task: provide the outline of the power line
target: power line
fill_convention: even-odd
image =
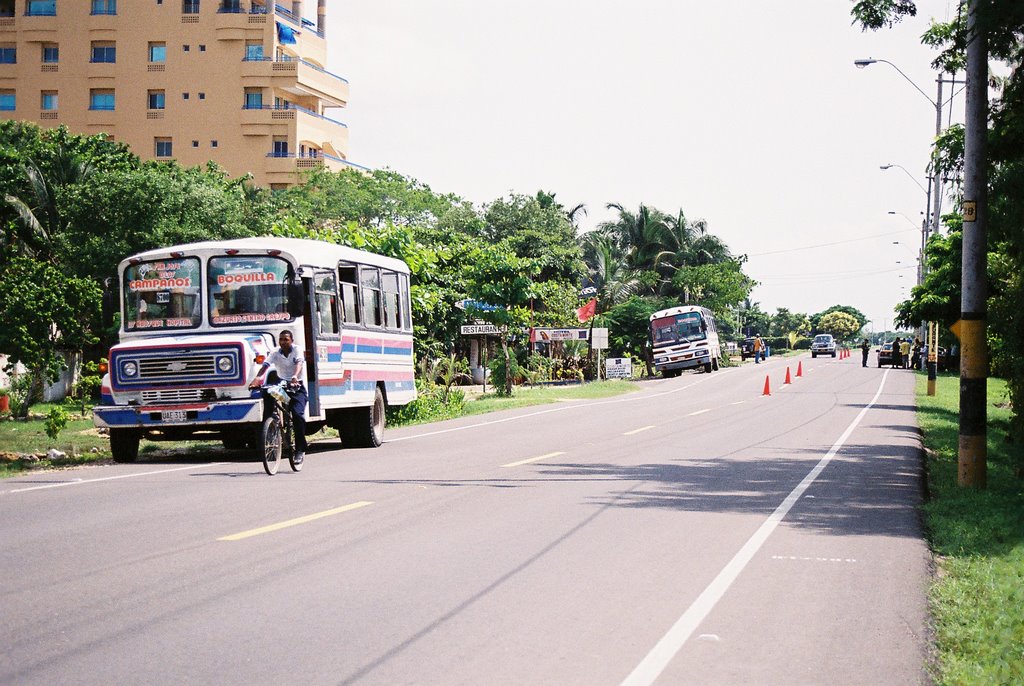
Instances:
[[[780,254],[798,251],[813,249],[869,240],[881,237],[885,237],[912,231],[917,232],[916,228],[901,230],[862,237],[827,243],[799,247],[759,253],[751,253],[746,256],[753,257]]]

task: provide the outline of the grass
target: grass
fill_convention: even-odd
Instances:
[[[499,397],[493,394],[484,394],[467,403],[463,416],[482,414],[500,410],[518,408],[570,400],[597,399],[611,397],[637,390],[638,386],[632,382],[621,380],[610,380],[583,384],[556,386],[517,387],[511,398]]]
[[[924,508],[929,540],[938,563],[937,576],[929,594],[935,627],[936,652],[935,679],[938,684],[999,684],[1024,683],[1024,484],[1013,475],[1021,446],[1008,442],[1009,412],[1005,383],[996,379],[988,380],[987,487],[982,490],[957,486],[959,385],[957,376],[939,376],[936,396],[927,396],[925,374],[918,375],[918,414],[927,453],[929,500]]]

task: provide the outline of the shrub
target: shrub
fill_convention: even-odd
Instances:
[[[387,422],[391,425],[396,426],[406,424],[441,420],[457,417],[462,413],[465,407],[465,393],[459,389],[447,389],[441,386],[427,382],[418,378],[416,382],[418,395],[413,402],[403,406],[387,407]]]
[[[66,426],[69,420],[69,414],[62,406],[53,406],[50,410],[45,421],[45,429],[46,433],[51,439],[56,440],[59,434]]]

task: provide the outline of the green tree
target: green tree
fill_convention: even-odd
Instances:
[[[65,353],[81,349],[96,340],[91,331],[99,311],[100,291],[94,282],[67,275],[63,270],[49,263],[23,257],[15,257],[0,268],[0,281],[5,285],[0,291],[0,318],[5,323],[0,329],[0,349],[9,355],[9,371],[18,361],[28,369],[32,382],[26,403],[15,410],[19,416],[27,416],[28,404],[40,396],[44,381],[53,381],[66,366]]]
[[[827,333],[832,334],[838,341],[847,340],[861,329],[863,325],[853,316],[847,312],[835,310],[824,315],[819,319],[817,330],[820,333]]]
[[[684,267],[677,270],[673,280],[674,287],[689,296],[687,301],[697,303],[718,313],[722,313],[744,301],[748,298],[756,282],[742,273],[739,262],[728,261],[719,263]]]
[[[834,305],[811,316],[811,326],[812,332],[820,332],[822,318],[834,312],[842,312],[847,314],[854,318],[858,324],[855,330],[860,330],[867,322],[867,317],[857,309],[851,306],[843,305]]]
[[[516,256],[507,245],[501,244],[482,249],[474,256],[474,260],[467,270],[467,293],[473,300],[497,306],[495,310],[474,310],[471,314],[502,329],[501,341],[504,366],[504,383],[498,391],[511,397],[513,390],[513,361],[510,349],[510,343],[530,321],[529,303],[536,295],[534,279],[540,272],[540,264],[535,260]]]

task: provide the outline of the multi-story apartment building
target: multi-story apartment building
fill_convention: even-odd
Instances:
[[[303,18],[303,0],[292,0],[287,7],[272,0],[0,0],[0,118],[27,120],[46,126],[64,125],[83,135],[103,132],[127,144],[143,159],[176,160],[187,167],[215,160],[233,176],[251,174],[256,184],[278,188],[296,183],[302,170],[322,165],[334,170],[347,166],[348,127],[324,113],[327,108],[346,106],[349,90],[348,81],[326,70],[326,0],[317,0],[317,23]]]

